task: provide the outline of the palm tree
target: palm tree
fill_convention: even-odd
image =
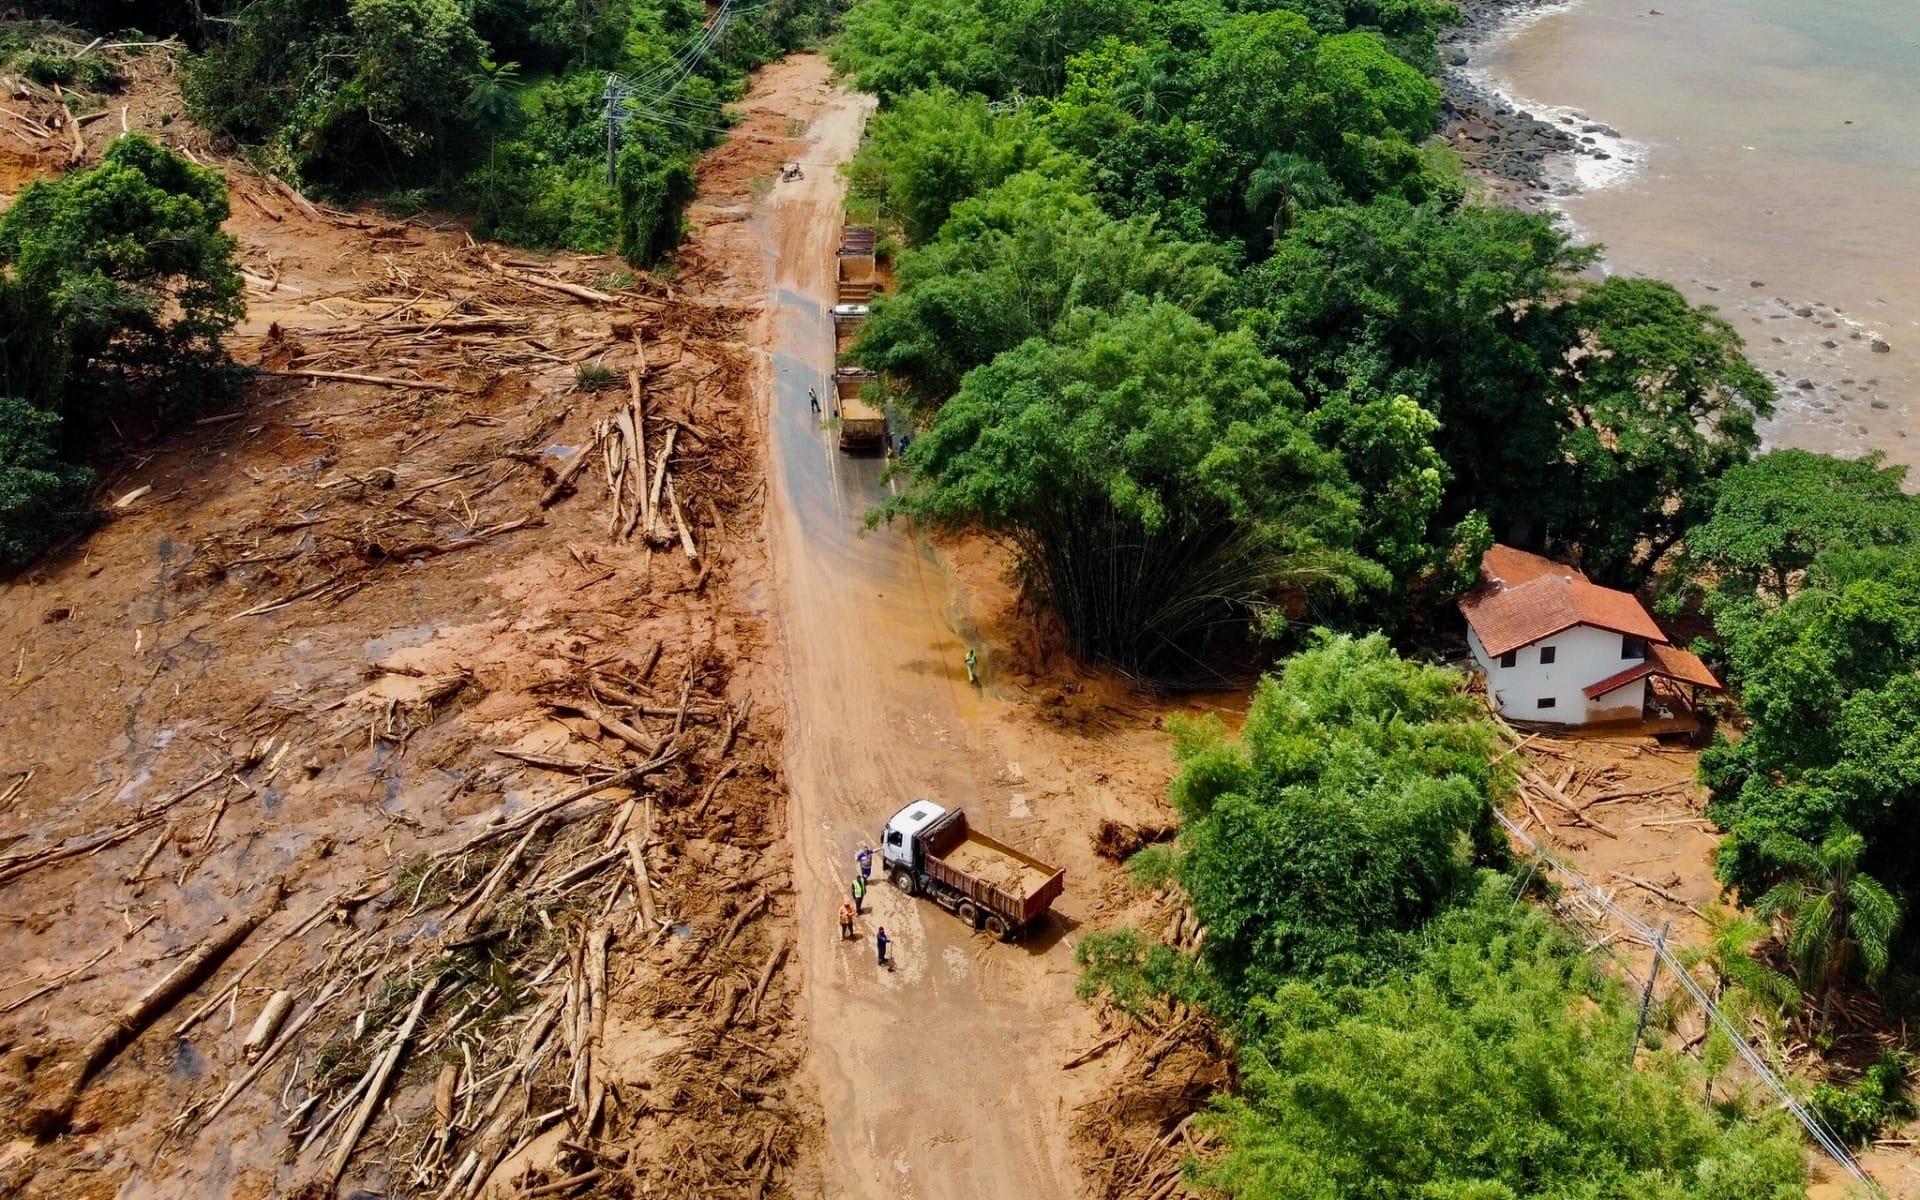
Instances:
[[[1684,948],[1677,953],[1683,966],[1700,984],[1707,997],[1735,1028],[1752,1027],[1757,1021],[1762,1028],[1762,1048],[1769,1059],[1776,1058],[1782,1016],[1800,1005],[1801,993],[1791,977],[1771,967],[1754,955],[1754,949],[1772,934],[1767,922],[1718,906],[1705,914],[1710,937],[1704,946]],[[1714,1080],[1733,1058],[1733,1046],[1724,1032],[1703,1012],[1704,1029],[1688,1043],[1688,1048],[1705,1043],[1700,1056],[1707,1067],[1706,1098],[1711,1103]],[[1690,1005],[1691,992],[1677,988],[1668,998],[1675,1018]]]
[[[1172,117],[1183,100],[1180,80],[1168,72],[1161,61],[1152,56],[1142,56],[1133,65],[1131,70],[1115,83],[1112,95],[1121,109],[1145,122],[1156,123]]]
[[[1857,869],[1867,843],[1859,833],[1843,829],[1816,845],[1788,835],[1776,835],[1763,846],[1763,854],[1784,877],[1763,895],[1754,908],[1760,919],[1787,925],[1786,946],[1803,991],[1820,999],[1819,1033],[1825,1034],[1830,1023],[1833,993],[1857,963],[1870,981],[1878,978],[1888,965],[1891,942],[1902,916],[1899,902],[1883,884]]]
[[[468,80],[470,89],[461,109],[461,115],[488,132],[490,146],[490,172],[493,166],[493,148],[498,132],[508,124],[518,107],[518,62],[497,63],[489,59],[483,59],[479,68]]]
[[[1339,200],[1340,188],[1320,163],[1300,155],[1275,151],[1269,153],[1249,178],[1245,203],[1250,214],[1258,214],[1271,210],[1268,232],[1271,241],[1276,242],[1287,233],[1302,210],[1324,206]]]

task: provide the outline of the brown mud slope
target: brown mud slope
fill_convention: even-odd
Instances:
[[[695,238],[675,286],[632,276],[615,260],[544,261],[451,235],[310,207],[229,162],[252,311],[233,349],[265,367],[243,405],[137,454],[104,483],[110,522],[0,591],[0,942],[9,965],[0,986],[0,1194],[50,1197],[319,1195],[360,1186],[382,1195],[789,1195],[819,1118],[803,1084],[781,742],[785,708],[770,609],[756,334],[762,255],[726,259],[725,222]],[[765,137],[721,149],[703,182],[707,211],[744,204],[757,159],[785,151]],[[17,183],[61,167],[41,138],[0,130],[0,178]],[[776,69],[746,103],[753,124],[784,126],[796,111]],[[584,392],[580,366],[608,368]]]

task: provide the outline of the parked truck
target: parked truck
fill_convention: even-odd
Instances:
[[[837,255],[836,280],[837,291],[836,300],[839,305],[867,305],[873,297],[876,281],[876,235],[871,227],[845,225]]]
[[[947,809],[922,798],[899,810],[885,825],[882,848],[884,868],[893,884],[904,893],[924,897],[954,913],[971,928],[985,930],[1000,940],[1012,940],[1030,929],[1064,890],[1064,871],[1048,865],[971,827],[963,809]]]
[[[838,421],[838,444],[841,450],[860,451],[884,448],[887,437],[887,422],[884,410],[863,400],[860,391],[875,377],[873,372],[850,366],[841,366],[834,373],[834,415]]]

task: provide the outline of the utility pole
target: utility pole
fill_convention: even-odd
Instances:
[[[1635,1033],[1629,1049],[1629,1067],[1633,1064],[1641,1041],[1651,1002],[1655,981],[1671,925],[1671,921],[1663,923],[1654,945],[1654,955],[1639,1007]]]
[[[606,145],[606,180],[610,188],[615,184],[617,139],[619,127],[625,123],[629,116],[626,110],[626,104],[633,94],[622,85],[618,75],[610,72],[607,76],[603,97],[605,105]]]

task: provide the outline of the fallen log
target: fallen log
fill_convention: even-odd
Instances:
[[[250,1061],[263,1051],[290,1012],[293,1004],[293,997],[290,991],[283,989],[274,992],[262,1009],[242,1045],[243,1056]]]
[[[408,1043],[439,983],[440,976],[431,976],[417,995],[409,1013],[345,1133],[329,1168],[328,1191],[333,1191],[338,1185],[353,1151],[384,1094],[385,1088],[406,1049]]]
[[[275,880],[252,909],[221,934],[205,939],[176,966],[112,1018],[84,1048],[71,1081],[47,1099],[29,1105],[25,1120],[31,1131],[43,1135],[65,1127],[85,1085],[124,1048],[217,967],[278,909],[283,895],[282,884]]]
[[[512,270],[490,261],[486,264],[497,273],[524,284],[549,290],[591,303],[611,303],[616,299],[612,295],[590,288],[557,280],[542,279],[520,272]]]
[[[774,947],[762,967],[753,990],[748,1012],[748,1021],[754,1021],[758,1019],[762,1001],[773,976],[777,973],[788,954],[789,944],[783,933],[777,936]]]
[[[302,369],[285,369],[260,372],[278,376],[361,383],[378,386],[458,393],[462,390],[455,385],[422,380],[414,380],[349,372]]]
[[[635,879],[636,897],[649,932],[657,927],[657,916],[651,892],[650,879],[644,856],[644,836],[636,831],[628,837],[626,845]]]
[[[1126,1027],[1095,1044],[1062,1064],[1060,1070],[1072,1070],[1098,1058],[1117,1045],[1132,1033],[1132,1027]]]
[[[686,557],[691,560],[698,560],[698,552],[679,501],[673,480],[669,478],[666,484],[666,494],[681,544]]]
[[[304,215],[313,220],[320,221],[325,219],[315,206],[295,189],[275,176],[266,175],[266,181]]]
[[[735,915],[716,945],[716,949],[726,946],[750,917],[769,902],[770,896],[768,892],[762,891],[740,909]]]

